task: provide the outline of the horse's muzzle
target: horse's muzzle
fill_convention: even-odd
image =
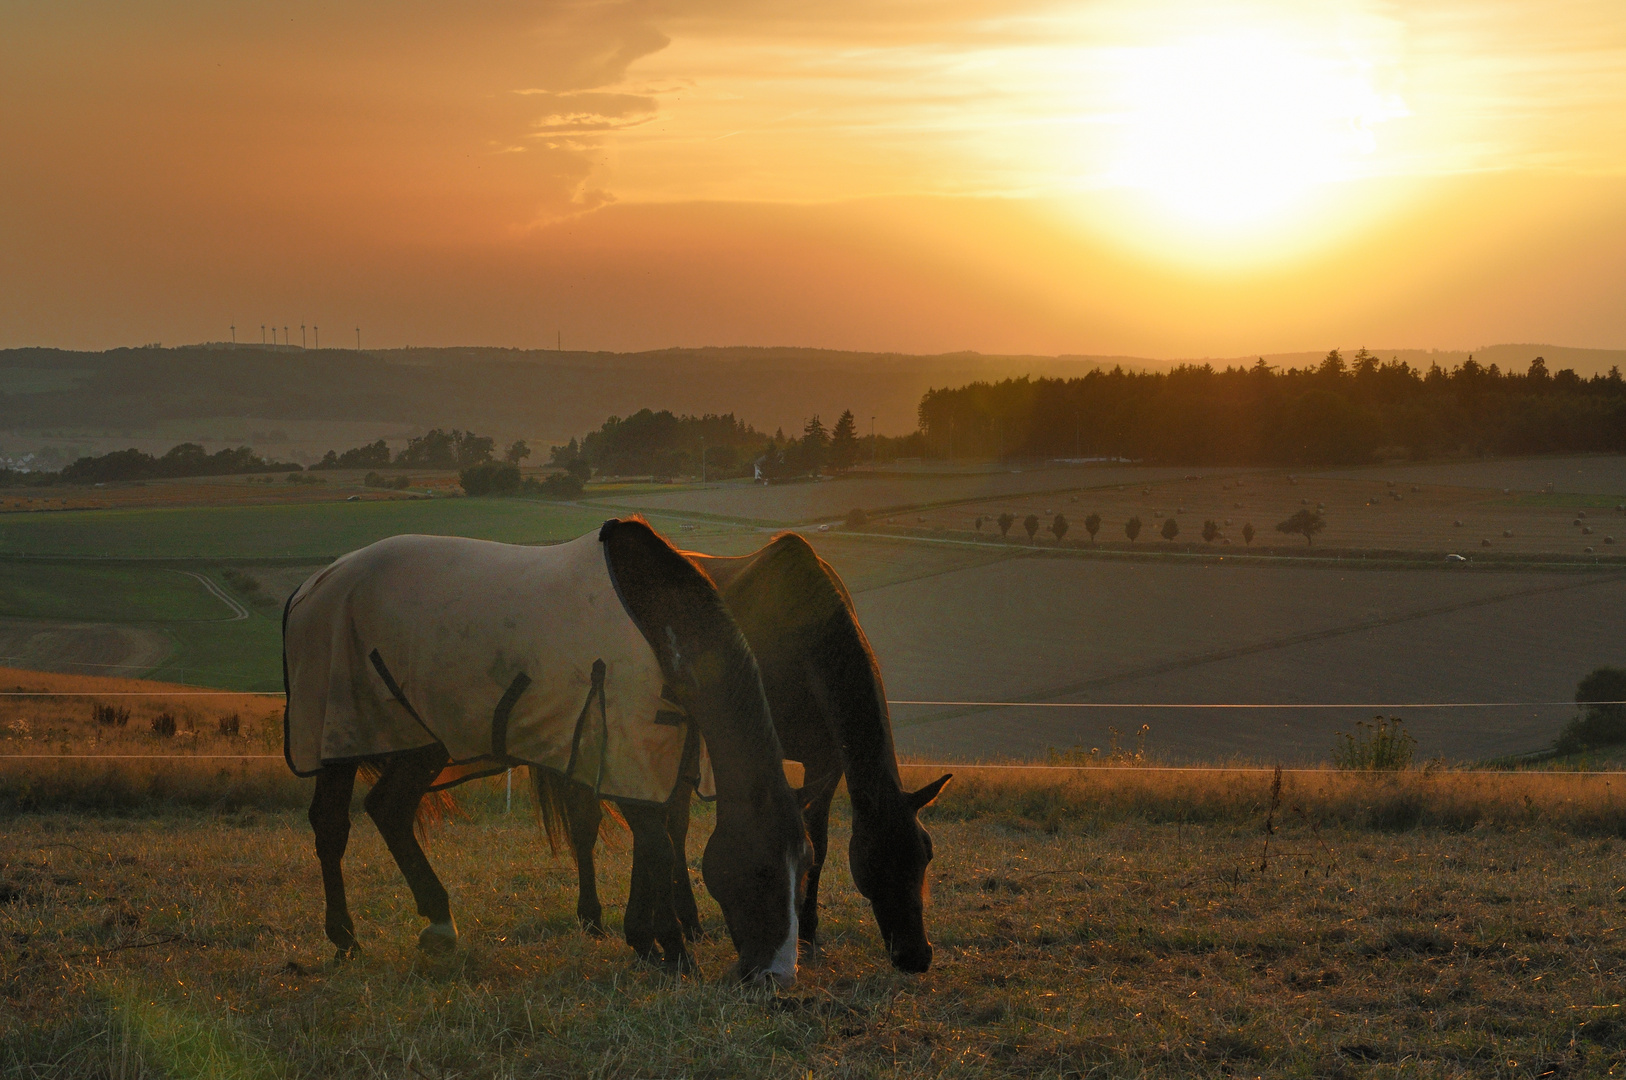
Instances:
[[[933,949],[929,942],[916,946],[893,947],[889,950],[890,958],[894,966],[901,971],[912,974],[923,974],[929,969],[933,956]]]

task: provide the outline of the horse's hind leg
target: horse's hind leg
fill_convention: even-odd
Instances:
[[[354,763],[325,766],[316,776],[315,792],[308,815],[315,837],[316,852],[320,863],[326,905],[325,928],[327,936],[336,947],[339,958],[352,956],[358,949],[353,922],[348,912],[342,870],[342,861],[347,845],[351,825],[349,811],[357,767]]]
[[[430,920],[430,925],[420,934],[419,946],[426,949],[449,949],[457,944],[457,931],[450,912],[448,894],[432,868],[415,835],[414,824],[419,803],[448,760],[446,752],[439,744],[390,758],[366,799],[365,805],[413,892],[418,912]]]
[[[587,785],[565,781],[563,798],[570,842],[578,871],[579,889],[577,913],[584,930],[593,937],[602,937],[606,933],[602,921],[602,907],[597,893],[594,851],[602,821],[603,811],[598,797]]]
[[[665,808],[666,827],[674,855],[673,870],[673,906],[685,938],[690,942],[699,940],[703,932],[697,905],[686,861],[686,841],[690,823],[691,798],[694,790],[686,780],[682,780]]]
[[[623,804],[621,808],[633,833],[633,869],[624,922],[625,939],[639,956],[680,972],[694,971],[694,961],[687,947],[681,925],[673,909],[673,853],[663,807],[633,806]]]

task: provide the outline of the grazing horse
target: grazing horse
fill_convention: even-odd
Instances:
[[[917,812],[935,799],[950,778],[948,774],[912,793],[903,788],[898,771],[884,690],[876,659],[856,619],[851,598],[836,572],[797,534],[783,534],[755,554],[730,558],[684,553],[712,577],[758,660],[775,727],[787,756],[803,763],[806,779],[800,795],[814,854],[799,920],[801,939],[817,949],[818,885],[827,849],[830,806],[840,779],[846,778],[854,815],[848,860],[858,891],[870,901],[892,964],[907,972],[925,972],[933,953],[924,925],[925,871],[932,857],[931,837],[917,821]],[[603,933],[592,855],[603,812],[590,789],[557,776],[537,773],[537,795],[545,817],[563,817],[578,868],[580,891],[578,914],[590,933]],[[687,833],[693,774],[687,770],[666,810],[671,844],[681,859]],[[681,860],[675,888],[679,916],[689,937],[699,932],[698,914]]]
[[[284,613],[285,747],[291,769],[318,778],[310,812],[326,897],[326,933],[342,957],[358,948],[340,869],[350,827],[349,806],[358,766],[380,771],[364,803],[428,919],[420,946],[447,949],[458,939],[447,895],[414,835],[414,819],[425,793],[517,765],[553,771],[620,805],[633,832],[636,870],[626,917],[626,939],[641,956],[684,971],[694,967],[672,899],[676,859],[665,823],[673,794],[688,800],[699,739],[702,735],[716,781],[717,825],[704,854],[701,875],[724,914],[745,980],[794,982],[798,939],[798,893],[811,857],[797,801],[787,783],[756,660],[709,578],[639,519],[606,522],[598,534],[553,547],[523,547],[450,537],[398,536],[349,554],[313,576],[290,597]]]

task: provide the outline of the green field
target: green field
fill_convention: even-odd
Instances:
[[[97,566],[0,562],[0,615],[9,616],[132,623],[185,621],[216,622],[231,618],[234,613],[193,578],[173,570]]]
[[[544,543],[570,539],[597,527],[607,515],[602,511],[516,499],[450,499],[355,502],[316,502],[303,504],[76,511],[0,516],[0,555],[40,555],[75,557],[191,559],[331,558],[385,537],[405,533],[457,535],[515,543]]]

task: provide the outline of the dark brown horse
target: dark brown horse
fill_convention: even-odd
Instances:
[[[365,803],[430,925],[419,938],[425,947],[449,947],[457,941],[448,896],[414,835],[414,820],[427,791],[518,764],[533,764],[512,752],[510,718],[565,661],[561,656],[519,654],[489,660],[508,691],[482,715],[468,695],[447,694],[434,665],[449,641],[485,630],[494,620],[568,620],[567,604],[533,612],[532,587],[538,596],[576,596],[573,586],[547,576],[560,549],[519,548],[443,537],[397,537],[348,556],[311,580],[291,597],[284,614],[284,661],[290,701],[284,729],[292,768],[295,742],[308,754],[314,714],[343,717],[339,735],[364,746],[371,726],[393,722],[394,752],[321,758],[310,812],[327,900],[326,933],[343,957],[358,948],[340,867],[350,828],[349,805],[358,767],[379,772]],[[701,865],[705,884],[722,908],[744,978],[788,985],[795,975],[799,888],[811,859],[797,801],[785,779],[757,663],[710,579],[640,520],[607,522],[597,537],[609,572],[590,618],[603,622],[604,603],[626,609],[635,654],[640,633],[659,664],[658,675],[706,741],[716,777],[718,816]],[[680,859],[670,844],[668,804],[632,799],[618,802],[634,833],[635,876],[626,919],[626,938],[641,955],[685,971],[693,966],[673,900]],[[393,680],[374,639],[404,655],[422,641],[418,682]],[[575,732],[580,746],[585,722],[604,717],[605,662],[599,661]],[[456,597],[502,593],[506,610],[444,615]],[[364,668],[355,674],[340,661],[368,650],[378,678]],[[490,748],[453,761],[447,747],[467,745]],[[467,685],[484,688],[491,672],[470,674]],[[676,784],[686,808],[691,788]],[[656,761],[673,776],[677,761]],[[592,568],[591,558],[568,564]]]
[[[949,774],[914,792],[904,790],[899,776],[883,684],[874,655],[856,619],[851,598],[836,572],[797,534],[783,534],[753,555],[731,558],[684,553],[713,579],[757,658],[776,730],[787,758],[804,763],[803,814],[814,855],[799,921],[800,939],[813,949],[817,947],[819,881],[827,849],[830,808],[836,788],[845,776],[854,813],[848,860],[858,891],[870,901],[892,963],[905,972],[925,972],[933,959],[923,914],[925,872],[932,857],[931,838],[917,820],[917,812],[935,799],[950,778]],[[538,773],[537,795],[545,817],[564,818],[578,867],[580,891],[578,915],[591,933],[603,933],[592,854],[602,818],[600,805],[587,788]],[[689,824],[689,790],[680,790],[668,806],[667,827],[679,861],[674,895],[686,934],[699,934],[699,917],[681,858]],[[634,850],[634,877],[640,874]]]

